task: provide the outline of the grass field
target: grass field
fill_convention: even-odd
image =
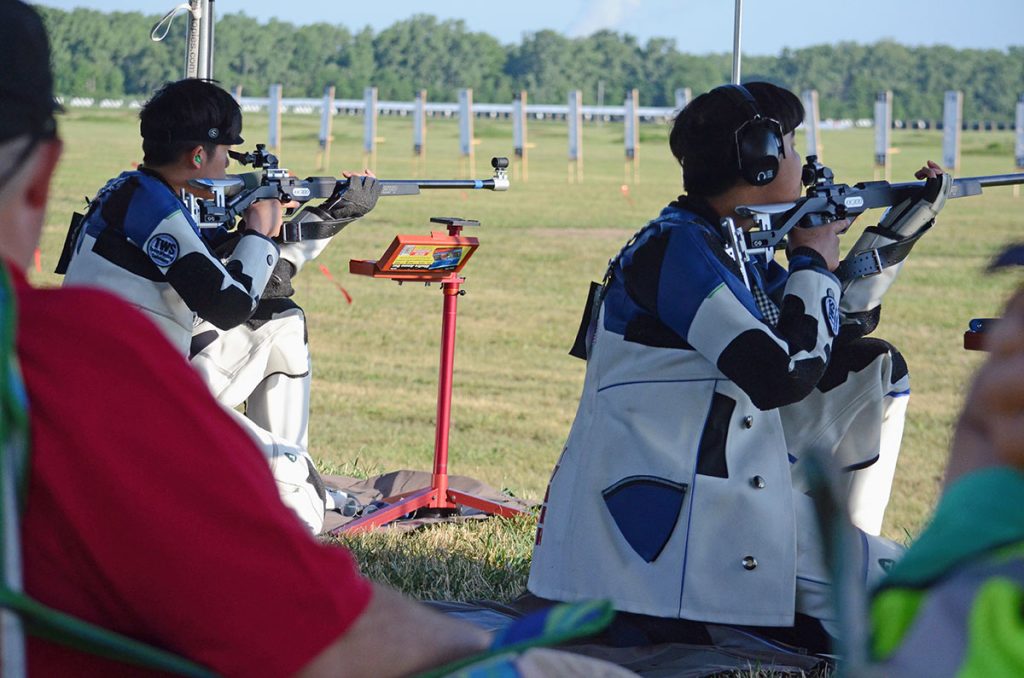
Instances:
[[[441,304],[439,289],[347,275],[349,258],[377,258],[397,233],[426,234],[431,215],[479,219],[481,247],[465,270],[467,294],[460,300],[450,464],[451,473],[472,475],[522,497],[539,500],[574,414],[585,364],[568,356],[590,279],[600,279],[606,263],[630,235],[680,192],[679,170],[667,149],[667,126],[644,126],[641,131],[640,180],[625,187],[621,124],[588,124],[584,130],[584,181],[568,184],[565,123],[532,121],[527,182],[515,179],[509,193],[447,191],[382,200],[375,211],[340,235],[320,260],[353,297],[351,306],[314,263],[296,279],[297,301],[306,309],[314,364],[310,449],[324,471],[363,475],[404,468],[429,470],[432,454]],[[919,243],[886,301],[878,335],[900,346],[910,365],[914,393],[884,534],[899,540],[918,533],[934,504],[952,425],[979,355],[962,350],[962,334],[970,318],[999,315],[1001,301],[1019,279],[1013,272],[987,276],[983,270],[991,255],[1007,242],[1024,238],[1017,215],[1022,205],[1009,188],[997,188],[981,197],[950,202],[935,229]],[[369,575],[422,597],[507,599],[523,588],[532,544],[531,520],[447,526],[411,536],[380,534],[349,540]],[[60,279],[51,273],[70,213],[111,176],[141,160],[136,120],[129,112],[73,110],[61,117],[66,153],[57,178],[42,247],[43,272],[31,274],[35,283],[56,284]],[[429,121],[425,163],[413,162],[411,119],[381,118],[378,130],[383,138],[373,168],[385,178],[471,177],[469,162],[459,158],[456,121]],[[285,116],[282,164],[302,177],[364,167],[361,118],[336,118],[330,172],[317,168],[318,116]],[[823,160],[848,183],[872,178],[872,130],[823,131]],[[960,176],[1012,172],[1013,140],[1010,133],[965,133]],[[894,131],[893,181],[909,180],[926,158],[941,159],[940,132]],[[479,120],[476,124],[476,177],[489,176],[491,155],[511,155],[511,122]],[[243,136],[252,144],[266,138],[267,118],[250,114]],[[871,224],[877,215],[867,214],[852,230]]]

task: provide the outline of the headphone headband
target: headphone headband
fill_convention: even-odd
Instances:
[[[758,120],[763,117],[760,112],[756,100],[750,92],[742,84],[726,84],[717,88],[736,102],[746,107],[749,112],[748,122]]]

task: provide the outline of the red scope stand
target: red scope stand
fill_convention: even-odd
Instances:
[[[464,492],[450,488],[447,470],[457,308],[460,286],[465,280],[459,273],[479,244],[478,239],[460,235],[464,226],[479,225],[476,221],[453,218],[432,218],[431,222],[445,224],[448,232],[433,231],[429,236],[398,236],[380,260],[350,260],[350,273],[400,281],[440,282],[443,295],[442,326],[433,472],[430,486],[382,499],[386,506],[337,528],[331,532],[351,534],[369,531],[421,509],[457,510],[459,506],[466,506],[490,514],[508,518],[523,513],[517,509]],[[443,269],[430,269],[423,256],[442,261]],[[418,247],[419,260],[410,258],[409,252],[416,253]]]

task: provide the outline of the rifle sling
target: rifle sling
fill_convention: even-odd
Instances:
[[[878,248],[869,249],[847,257],[839,265],[834,272],[840,281],[844,282],[879,274],[885,269],[901,262],[906,258],[916,242],[930,227],[926,226],[916,233],[901,240]]]
[[[283,242],[296,242],[308,240],[314,240],[331,238],[342,230],[348,224],[355,220],[349,218],[345,219],[316,221],[294,221],[283,223],[281,235]]]

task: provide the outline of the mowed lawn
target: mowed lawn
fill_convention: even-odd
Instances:
[[[465,270],[467,295],[460,297],[449,472],[474,476],[523,498],[539,500],[570,425],[582,383],[584,364],[566,353],[574,337],[590,280],[601,278],[607,261],[637,229],[680,192],[680,171],[667,149],[667,124],[642,126],[638,179],[626,182],[621,123],[585,125],[583,183],[569,183],[565,122],[530,121],[527,178],[513,165],[511,191],[435,191],[415,197],[384,198],[370,215],[349,227],[296,279],[296,299],[307,311],[314,369],[310,439],[312,453],[324,471],[366,475],[401,469],[429,470],[432,459],[440,329],[441,289],[348,275],[350,258],[378,258],[396,234],[427,234],[432,215],[479,219],[481,246]],[[876,334],[899,346],[910,364],[913,391],[902,453],[885,526],[885,534],[901,541],[919,532],[936,500],[952,426],[980,354],[963,351],[961,338],[970,318],[998,316],[1003,298],[1020,280],[1015,272],[986,275],[985,264],[1005,243],[1024,239],[1023,203],[1010,188],[995,188],[978,197],[950,202],[936,227],[917,246],[883,306],[882,324]],[[532,519],[451,525],[409,536],[378,534],[346,541],[357,551],[368,574],[423,597],[508,599],[522,588],[532,545]],[[337,173],[370,165],[382,178],[461,178],[490,176],[490,156],[512,154],[511,121],[476,120],[475,160],[460,158],[455,120],[429,120],[425,161],[413,159],[411,118],[381,118],[377,157],[363,157],[361,118],[336,117],[329,170],[318,169],[318,115],[285,115],[280,163],[300,176]],[[110,177],[142,160],[134,112],[73,109],[60,118],[67,150],[54,187],[35,283],[59,284],[52,272],[70,215]],[[823,131],[823,159],[843,182],[874,179],[872,130]],[[1013,140],[1010,132],[965,132],[959,176],[1013,172]],[[892,180],[906,182],[926,159],[941,160],[941,132],[896,130]],[[250,114],[243,133],[250,145],[266,139],[267,116]],[[863,216],[844,240],[851,246],[860,228],[877,221],[877,213]],[[350,305],[334,281],[352,296]]]

